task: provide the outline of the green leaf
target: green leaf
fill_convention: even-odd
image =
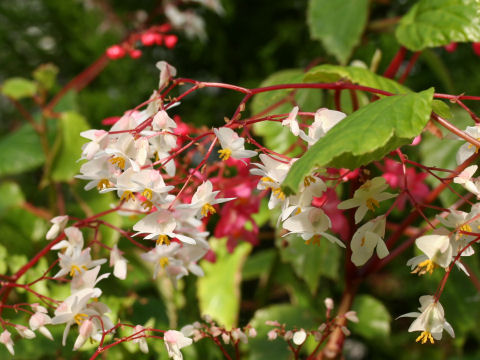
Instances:
[[[369,2],[368,0],[309,0],[307,12],[307,19],[312,39],[320,40],[328,53],[333,54],[341,64],[345,64],[351,55],[353,49],[359,42],[367,21]]]
[[[341,251],[339,247],[326,239],[322,239],[319,245],[308,245],[299,237],[290,237],[287,239],[288,245],[277,243],[279,248],[282,261],[290,263],[296,274],[306,282],[309,287],[311,292],[315,293],[319,284],[320,277],[324,276],[334,280],[338,278]],[[280,241],[283,243],[283,239]]]
[[[242,270],[242,280],[250,280],[254,279],[259,278],[263,275],[268,274],[272,266],[275,259],[275,249],[267,249],[249,256],[247,259]]]
[[[356,310],[359,321],[358,323],[349,322],[349,327],[354,332],[359,334],[368,339],[385,338],[390,334],[390,327],[391,317],[387,309],[380,301],[369,295],[360,295],[355,298],[352,308],[355,312]]]
[[[264,323],[268,320],[277,321],[282,324],[286,324],[287,329],[299,328],[310,329],[318,325],[319,320],[311,308],[291,305],[292,304],[278,304],[257,310],[250,324],[257,330],[257,336],[249,340],[249,346],[251,350],[249,360],[256,360],[270,359],[281,360],[286,360],[291,358],[291,353],[285,341],[280,337],[273,341],[267,340],[267,332],[275,328]]]
[[[45,157],[41,145],[39,137],[34,130],[29,124],[26,124],[19,129],[5,136],[0,139],[0,176],[17,174],[34,169],[42,165],[45,161]]]
[[[475,42],[480,41],[480,3],[476,0],[422,0],[417,2],[401,20],[399,25],[396,30],[396,36],[398,41],[404,46],[413,51],[418,51],[430,47],[434,47],[446,45],[452,42]]]
[[[411,90],[395,81],[376,74],[369,70],[361,67],[343,66],[325,64],[313,68],[305,74],[304,79],[305,82],[335,82],[341,80],[347,80],[355,84],[382,90],[395,94],[409,93]]]
[[[440,100],[435,99],[432,103],[432,110],[437,114],[442,117],[446,119],[450,119],[452,117],[452,113],[449,106],[444,102]]]
[[[423,130],[429,119],[432,109],[433,88],[422,92],[386,97],[372,103],[351,114],[330,130],[324,137],[319,140],[297,161],[293,165],[282,185],[283,190],[287,195],[296,192],[301,181],[317,167],[329,167],[354,169],[373,161],[382,159],[385,155],[397,148],[408,143]]]
[[[13,207],[21,205],[25,200],[24,196],[20,187],[17,183],[10,181],[5,181],[0,184],[0,199],[3,199],[0,203],[0,215],[1,217],[4,213],[6,211]]]
[[[307,111],[314,112],[322,105],[322,90],[301,89],[297,90],[287,89],[283,89],[270,92],[261,93],[254,96],[251,105],[251,110],[253,114],[258,114],[282,100],[294,91],[292,101],[288,101],[279,105],[264,115],[275,114],[289,113],[296,103],[302,111]],[[254,131],[256,134],[264,137],[265,144],[268,148],[280,153],[284,153],[297,139],[288,128],[283,126],[279,122],[263,121],[254,124]],[[302,83],[305,73],[300,69],[287,69],[273,74],[260,84],[260,87],[264,87],[282,84]],[[299,154],[297,153],[290,153],[291,157]]]
[[[37,92],[37,84],[30,80],[24,78],[18,77],[14,77],[16,78],[11,78],[6,80],[3,84],[1,89],[1,93],[16,100],[18,100],[22,98],[31,97]]]
[[[51,178],[55,181],[68,181],[72,179],[74,175],[78,174],[81,164],[76,161],[80,158],[82,150],[81,149],[82,145],[86,141],[80,136],[80,132],[90,129],[85,117],[75,112],[71,111],[63,113],[60,119],[61,135],[62,139],[61,146],[51,172]]]
[[[203,261],[201,265],[206,275],[197,280],[197,293],[201,313],[210,315],[215,320],[228,328],[230,328],[236,325],[240,303],[240,292],[241,272],[245,260],[251,250],[251,245],[247,243],[240,243],[231,254],[227,252],[226,245],[226,239],[209,241],[217,256],[215,264]]]
[[[57,75],[59,71],[58,67],[51,63],[46,63],[48,64],[43,64],[38,67],[33,73],[33,77],[40,85],[42,87],[46,90],[51,89],[55,83]]]

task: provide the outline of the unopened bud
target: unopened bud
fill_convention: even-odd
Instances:
[[[333,299],[330,298],[326,298],[324,301],[325,305],[328,310],[332,310],[334,307],[334,303]]]

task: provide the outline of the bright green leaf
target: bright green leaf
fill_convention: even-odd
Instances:
[[[313,68],[305,74],[304,79],[305,82],[335,82],[341,80],[347,80],[355,84],[382,90],[395,94],[409,93],[411,90],[395,81],[382,76],[378,75],[367,69],[359,67],[347,66],[343,66],[324,64]]]
[[[401,20],[396,32],[396,37],[401,44],[413,51],[418,51],[430,47],[434,47],[446,45],[452,42],[475,42],[480,41],[480,3],[476,0],[421,0],[417,2]]]
[[[287,239],[288,247],[278,243],[279,248],[282,261],[290,263],[296,274],[306,282],[312,293],[315,293],[319,284],[319,280],[322,275],[332,279],[337,279],[338,277],[341,251],[339,247],[326,239],[322,239],[319,245],[308,245],[299,237],[291,237]]]
[[[0,139],[0,176],[17,174],[40,167],[45,162],[45,158],[38,135],[30,125],[26,124],[16,131],[5,136]]]
[[[291,353],[286,342],[281,337],[273,341],[269,341],[267,337],[267,332],[275,328],[264,323],[268,320],[275,320],[282,324],[285,323],[288,329],[299,328],[311,329],[319,324],[319,319],[316,319],[316,315],[310,308],[291,305],[292,304],[278,304],[257,310],[250,324],[257,330],[257,336],[249,340],[250,354],[249,360],[261,360],[265,359],[286,360],[291,358]]]
[[[18,77],[12,78],[6,80],[3,84],[1,90],[3,94],[16,100],[18,100],[22,98],[31,97],[37,92],[37,84],[30,80],[23,78]]]
[[[78,174],[81,164],[75,161],[81,156],[81,149],[82,145],[86,141],[80,136],[80,132],[90,129],[85,117],[75,112],[64,112],[60,118],[60,122],[62,141],[60,150],[52,168],[51,177],[54,181],[68,181],[72,179],[74,175]]]
[[[46,63],[48,64],[43,64],[38,67],[33,73],[34,78],[44,89],[48,90],[52,88],[55,83],[57,75],[59,71],[58,67],[51,63]]]
[[[434,99],[432,103],[432,110],[437,114],[442,117],[446,119],[450,119],[452,117],[452,113],[449,106],[444,102],[440,100],[439,100]]]
[[[359,42],[367,21],[369,2],[368,0],[309,0],[307,12],[307,19],[312,39],[320,40],[328,53],[333,54],[342,64],[346,63],[351,55],[353,49]]]
[[[430,118],[432,107],[433,88],[420,92],[386,97],[372,103],[351,114],[333,128],[322,138],[315,143],[299,160],[294,163],[285,180],[282,187],[287,194],[295,193],[301,181],[317,167],[329,167],[354,169],[373,161],[382,159],[385,155],[397,148],[408,143],[422,131]]]
[[[215,264],[204,261],[201,264],[206,276],[197,279],[197,293],[201,313],[210,315],[215,320],[229,329],[237,324],[240,301],[240,293],[241,271],[246,258],[251,249],[251,245],[247,243],[240,243],[230,255],[226,248],[226,239],[214,240],[210,243],[217,256]]]
[[[368,339],[385,338],[390,334],[390,327],[391,317],[387,309],[380,301],[369,295],[360,295],[355,298],[352,308],[357,314],[359,321],[358,323],[349,322],[349,327],[354,332],[359,334]]]

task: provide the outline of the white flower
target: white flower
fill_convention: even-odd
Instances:
[[[66,215],[62,216],[58,216],[51,219],[50,222],[53,224],[46,234],[46,238],[47,240],[51,240],[57,237],[59,233],[63,230],[68,221],[68,217],[69,216]]]
[[[296,118],[299,110],[299,106],[295,106],[289,114],[287,118],[282,121],[282,125],[285,126],[289,126],[291,131],[295,136],[299,136],[300,130],[299,125]]]
[[[122,280],[126,279],[127,269],[127,262],[128,262],[122,255],[122,253],[115,244],[110,253],[110,261],[109,265],[114,267],[114,273],[113,271],[114,276]]]
[[[473,145],[467,142],[461,146],[458,151],[456,155],[456,160],[458,165],[462,164],[464,162],[471,156],[478,151],[478,148],[477,148]],[[476,139],[480,139],[480,128],[479,124],[474,126],[469,126],[465,129],[465,133]]]
[[[236,159],[240,159],[249,158],[257,155],[256,151],[249,150],[245,150],[244,145],[244,139],[239,136],[236,132],[229,128],[223,127],[218,129],[213,129],[215,134],[219,140],[222,150],[218,151],[222,160],[226,160],[231,157]]]
[[[89,317],[89,312],[86,307],[87,303],[94,295],[94,291],[91,289],[83,289],[69,296],[65,301],[61,303],[55,311],[55,316],[52,320],[52,324],[57,324],[66,323],[66,327],[63,334],[62,344],[65,346],[67,336],[73,323],[77,323],[79,325]]]
[[[77,276],[74,276],[71,282],[71,289],[72,293],[74,293],[84,289],[89,289],[93,291],[92,297],[96,298],[100,297],[102,293],[101,289],[94,287],[98,282],[104,279],[109,277],[110,273],[106,273],[98,276],[100,270],[100,266],[96,266],[96,267],[90,270],[79,273]]]
[[[65,228],[64,232],[68,240],[63,240],[54,245],[51,249],[54,250],[58,250],[65,249],[64,252],[65,254],[69,255],[73,254],[75,248],[82,249],[84,245],[84,240],[82,232],[76,227],[69,227]]]
[[[479,182],[477,181],[472,181],[472,177],[476,171],[477,171],[478,167],[477,165],[471,165],[463,170],[458,176],[454,178],[453,182],[461,185],[468,191],[472,193],[478,197],[480,195]]]
[[[480,213],[480,208],[478,204],[475,204],[472,208],[470,213],[464,212],[459,210],[451,209],[447,217],[443,218],[439,216],[436,217],[445,227],[453,229],[455,236],[451,237],[453,249],[453,256],[454,256],[477,237],[475,236],[462,233],[462,231],[466,232],[475,233],[480,223],[478,216]],[[462,252],[461,256],[470,256],[474,254],[474,248],[471,246]]]
[[[179,208],[188,207],[196,210],[197,217],[200,214],[202,218],[209,214],[217,213],[213,205],[236,199],[234,198],[220,198],[216,199],[216,197],[220,191],[213,191],[213,187],[211,182],[208,180],[198,187],[191,200],[191,205],[183,205]]]
[[[426,296],[421,296],[419,300],[421,305],[419,309],[420,312],[413,312],[402,315],[398,318],[405,317],[412,317],[417,319],[410,325],[408,332],[421,331],[421,335],[417,337],[416,342],[420,342],[424,345],[428,340],[433,344],[434,340],[441,340],[442,336],[443,330],[447,331],[451,337],[455,337],[454,331],[451,325],[445,320],[443,307],[433,296],[425,295]]]
[[[91,160],[95,156],[98,151],[103,150],[107,146],[109,141],[108,132],[103,130],[91,129],[80,133],[79,135],[92,141],[82,145],[82,155],[80,159],[84,159]]]
[[[304,329],[300,329],[302,330],[296,331],[293,335],[293,340],[294,344],[298,345],[302,345],[305,341],[307,337],[307,334]]]
[[[367,262],[371,257],[375,248],[376,248],[377,254],[379,258],[385,258],[389,253],[383,239],[385,232],[386,219],[382,216],[368,222],[360,227],[355,233],[352,238],[351,245],[352,254],[351,261],[357,266],[361,266]]]
[[[355,191],[353,198],[343,201],[338,205],[338,209],[348,209],[358,207],[355,213],[355,223],[359,223],[364,217],[368,210],[374,211],[375,207],[379,208],[379,202],[385,200],[395,197],[395,194],[386,193],[382,192],[388,187],[384,178],[382,177],[377,177],[367,181]]]
[[[184,347],[192,344],[193,340],[183,335],[182,332],[174,330],[169,330],[164,333],[164,339],[165,345],[167,349],[168,355],[175,360],[182,360],[183,356],[180,349]]]
[[[4,330],[0,335],[0,343],[4,344],[11,355],[15,355],[14,354],[13,342],[11,338],[11,334],[8,330]]]
[[[301,186],[298,193],[296,195],[290,196],[286,199],[282,208],[281,219],[282,221],[289,217],[295,210],[299,213],[303,210],[311,206],[312,201],[314,197],[321,197],[323,193],[327,188],[323,180],[317,177],[313,176],[308,176],[304,178],[304,182]]]
[[[16,325],[16,329],[20,336],[27,339],[32,339],[36,337],[35,333],[27,327],[22,325]]]
[[[304,240],[315,241],[318,236],[322,236],[326,238],[330,241],[336,243],[342,247],[346,246],[337,238],[325,232],[331,227],[331,222],[329,218],[322,209],[312,207],[307,209],[299,214],[287,219],[283,224],[283,228],[290,231],[293,234],[298,233]]]
[[[426,255],[421,255],[408,260],[407,265],[414,269],[413,273],[417,273],[421,275],[428,273],[432,274],[435,267],[439,266],[446,269],[451,262],[453,249],[448,235],[444,234],[448,231],[439,231],[439,233],[430,235],[422,236],[416,239],[416,246]]]
[[[49,330],[44,326],[51,323],[51,319],[46,313],[46,308],[45,311],[38,311],[30,317],[29,322],[29,324],[30,328],[34,331],[38,329],[39,330],[41,334],[48,338],[48,339],[53,340],[53,337]]]
[[[158,88],[161,90],[166,86],[171,79],[177,75],[177,71],[176,68],[164,61],[160,61],[156,63],[156,67],[160,70],[160,75]]]
[[[133,338],[132,343],[136,343],[140,345],[139,346],[140,350],[144,353],[148,353],[148,345],[145,336],[144,326],[138,325],[133,328],[132,333]]]
[[[154,117],[152,120],[152,128],[157,131],[160,130],[172,131],[173,128],[174,130],[177,126],[176,122],[171,118],[169,117],[168,113],[164,110],[160,110]]]
[[[308,137],[302,132],[300,132],[300,137],[304,140],[308,142],[309,146],[313,145],[316,142],[321,138],[324,137],[329,130],[346,117],[346,114],[338,111],[323,108],[316,111],[314,121],[310,127],[309,126]]]
[[[161,268],[165,268],[171,266],[182,266],[182,262],[174,258],[175,255],[179,250],[181,246],[178,242],[173,242],[168,245],[158,245],[153,249],[147,253],[142,254],[141,258],[146,261],[154,264],[154,269],[153,278],[156,278]]]
[[[94,325],[92,320],[88,319],[84,321],[83,322],[79,328],[79,334],[74,344],[73,350],[75,351],[77,350],[90,338],[94,331]]]
[[[83,250],[75,247],[71,254],[59,254],[59,263],[61,270],[53,277],[60,277],[64,275],[68,274],[72,277],[79,275],[84,271],[106,262],[106,259],[92,260],[90,253],[91,248],[87,248]]]

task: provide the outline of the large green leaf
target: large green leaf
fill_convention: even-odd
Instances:
[[[197,293],[199,301],[200,310],[202,314],[207,314],[224,326],[231,328],[237,324],[238,313],[240,304],[240,286],[243,263],[251,249],[251,245],[247,243],[242,243],[238,245],[233,253],[228,253],[226,246],[226,239],[214,240],[210,243],[217,256],[215,264],[203,261],[202,266],[206,275],[198,279],[197,283],[198,289]]]
[[[383,338],[387,337],[390,333],[390,327],[391,317],[387,309],[380,301],[369,295],[361,295],[356,297],[352,309],[357,312],[357,315],[359,319],[359,323],[350,323],[349,326],[354,332],[359,334],[368,339]]]
[[[340,63],[346,63],[350,56],[353,49],[359,42],[367,21],[369,2],[368,0],[309,0],[307,12],[307,19],[310,31],[311,37],[315,39],[320,40],[327,51],[338,59]]]
[[[19,185],[12,181],[6,181],[1,183],[0,184],[0,197],[2,200],[0,203],[0,217],[7,211],[11,208],[21,205],[25,200],[24,195]]]
[[[365,68],[350,66],[343,66],[324,64],[313,68],[305,74],[304,79],[305,82],[335,82],[341,80],[347,80],[353,83],[386,91],[395,94],[409,93],[411,90],[395,81],[376,74]]]
[[[256,134],[264,137],[265,144],[268,148],[280,153],[284,153],[297,139],[291,132],[289,128],[282,126],[279,122],[262,121],[254,124],[254,130]],[[292,89],[285,89],[257,94],[253,98],[251,106],[252,113],[257,114],[284,99],[292,92]],[[303,89],[296,90],[292,100],[304,111],[314,112],[322,105],[322,92],[319,90]],[[305,73],[300,69],[286,69],[273,74],[260,84],[261,87],[271,86],[281,84],[285,84],[302,83]],[[267,113],[272,114],[290,113],[293,107],[292,101],[286,101]],[[294,156],[299,154],[292,153],[289,155]]]
[[[333,128],[322,138],[315,143],[299,160],[294,163],[285,180],[282,187],[287,194],[295,193],[301,181],[317,167],[329,167],[354,169],[371,162],[382,158],[391,151],[403,145],[407,144],[422,131],[429,119],[432,109],[433,88],[420,92],[386,97],[372,103],[351,114]]]
[[[277,243],[280,250],[282,261],[290,263],[296,274],[306,282],[312,293],[316,292],[321,276],[327,277],[331,279],[337,279],[339,273],[340,255],[341,251],[338,246],[323,238],[319,245],[312,244],[308,245],[299,237],[291,237],[287,240],[288,246],[283,245],[283,239]]]
[[[410,50],[415,51],[430,47],[434,47],[446,45],[452,42],[475,42],[480,41],[480,3],[476,0],[421,0],[416,3],[402,19],[396,31],[396,36],[399,42]]]
[[[30,125],[26,124],[16,131],[5,136],[0,139],[0,175],[9,175],[18,174],[41,166],[44,162],[45,158],[38,135]]]
[[[319,319],[315,319],[316,315],[311,308],[296,306],[289,304],[278,304],[257,310],[250,324],[257,330],[257,336],[249,340],[250,354],[249,360],[271,359],[280,360],[286,360],[291,357],[291,353],[286,342],[281,337],[271,342],[267,338],[267,332],[275,328],[264,323],[268,320],[273,321],[277,321],[281,324],[286,324],[286,329],[301,328],[310,329],[319,324]]]
[[[61,135],[61,147],[52,169],[51,178],[55,181],[70,181],[79,171],[81,164],[77,162],[81,155],[81,147],[85,140],[80,136],[80,132],[90,129],[85,117],[75,112],[71,111],[63,113],[60,119]]]
[[[15,78],[8,79],[2,84],[1,92],[5,95],[14,99],[18,100],[22,98],[31,97],[37,92],[37,84],[30,80],[23,78],[17,77]]]

